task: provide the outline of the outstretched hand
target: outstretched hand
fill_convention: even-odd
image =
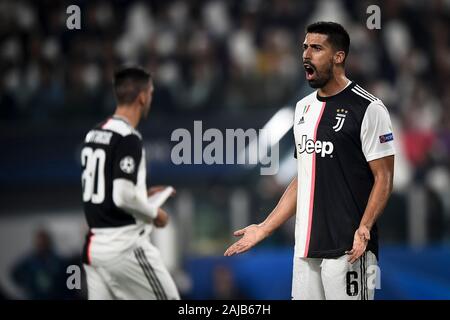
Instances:
[[[225,251],[224,256],[233,256],[231,255],[242,253],[250,249],[258,243],[268,236],[268,234],[262,226],[253,224],[245,228],[238,230],[234,232],[234,236],[243,236],[239,240],[232,245]]]

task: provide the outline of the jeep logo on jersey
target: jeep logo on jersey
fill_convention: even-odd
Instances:
[[[337,113],[335,119],[336,117],[337,122],[333,127],[334,131],[337,132],[341,130],[344,124],[345,119],[348,112],[347,110],[343,109],[337,109]]]
[[[125,156],[120,162],[120,168],[124,173],[128,174],[132,174],[135,170],[135,163],[134,159],[130,156]]]
[[[307,139],[307,135],[303,135],[301,139],[301,143],[297,145],[299,146],[298,152],[301,153],[305,152],[309,154],[314,152],[321,155],[321,157],[325,157],[326,155],[330,155],[333,153],[334,147],[333,143],[328,141],[315,141],[312,139]]]

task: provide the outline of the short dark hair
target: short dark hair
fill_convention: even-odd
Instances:
[[[150,73],[146,71],[146,70],[139,66],[126,66],[122,67],[115,71],[114,76],[114,88],[116,99],[119,104],[131,104],[137,97],[141,92],[147,89],[152,80]]]
[[[334,22],[326,22],[320,21],[322,22],[316,22],[311,24],[307,26],[306,31],[308,33],[314,33],[323,34],[328,36],[328,40],[331,44],[335,50],[341,51],[345,51],[345,55],[344,62],[347,57],[349,52],[350,42],[350,38],[348,33],[343,26],[338,23]]]

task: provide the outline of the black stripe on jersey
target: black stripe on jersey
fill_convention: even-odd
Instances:
[[[134,252],[136,258],[148,281],[150,285],[150,286],[155,294],[157,300],[163,300],[162,296],[158,289],[157,285],[155,284],[155,280],[147,268],[137,248]]]
[[[150,271],[153,276],[155,280],[156,284],[160,290],[160,291],[162,294],[164,300],[166,300],[168,299],[167,294],[166,294],[162,285],[153,268],[150,264],[147,258],[143,249],[141,248],[139,248],[141,252],[144,262]]]
[[[157,286],[161,294],[163,300],[168,300],[167,294],[166,294],[162,285],[153,268],[150,264],[147,258],[143,249],[141,248],[136,249],[139,251],[142,257],[144,264],[150,272],[154,279]]]
[[[360,290],[361,300],[365,300],[364,289],[364,278],[363,274],[364,274],[363,260],[361,256],[360,261],[360,282],[361,286]]]
[[[360,288],[361,300],[363,300],[362,289],[362,264],[360,260]]]
[[[364,252],[360,259],[361,259],[362,271],[361,277],[362,281],[362,286],[363,290],[362,292],[363,298],[361,299],[366,300],[367,300],[367,288],[366,269],[366,253]]]
[[[153,268],[147,258],[142,248],[140,248],[141,252],[142,255],[144,259],[144,263],[145,263],[152,274],[159,289],[161,293],[164,300],[168,300],[167,294],[166,294],[162,285]]]
[[[364,254],[364,282],[365,286],[366,300],[370,299],[369,298],[367,284],[367,255],[365,251]]]
[[[374,101],[381,103],[380,99],[373,98],[353,82],[340,92],[333,96],[323,97],[316,95],[316,100],[327,102],[317,128],[316,141],[329,142],[334,146],[332,155],[316,154],[315,165],[312,170],[316,170],[311,189],[305,190],[308,194],[314,190],[312,208],[312,214],[305,214],[306,217],[312,217],[310,224],[309,246],[306,253],[308,258],[336,258],[343,255],[344,251],[352,247],[354,235],[354,228],[359,225],[374,183],[374,178],[364,154],[361,138],[361,127],[368,107]],[[377,229],[374,225],[367,248],[377,256],[378,244]],[[347,112],[345,118],[341,120],[342,126],[339,132],[335,131],[337,116],[341,110]],[[359,285],[363,283],[355,279],[355,284]],[[312,100],[315,104],[319,105],[318,101]],[[355,265],[355,272],[359,267]],[[300,239],[303,244],[304,239]]]

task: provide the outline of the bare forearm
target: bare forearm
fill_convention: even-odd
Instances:
[[[267,218],[259,225],[264,228],[267,233],[270,234],[295,214],[296,210],[297,198],[297,187],[298,185],[296,176],[291,182],[284,193],[277,205]]]
[[[374,184],[362,219],[360,225],[365,226],[370,230],[377,220],[383,211],[391,194],[392,190],[392,177],[388,174],[377,176],[376,175]]]

